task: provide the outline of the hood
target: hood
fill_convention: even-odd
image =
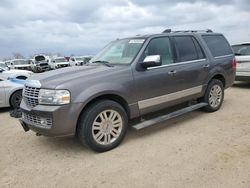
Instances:
[[[63,84],[64,85],[68,83],[70,84],[74,80],[83,80],[83,82],[86,80],[102,76],[107,75],[116,70],[120,70],[122,68],[116,67],[108,67],[100,65],[93,65],[89,66],[76,66],[59,69],[34,75],[28,79],[31,80],[39,80],[43,88],[53,89]]]

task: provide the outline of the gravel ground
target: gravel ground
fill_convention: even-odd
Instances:
[[[226,91],[224,104],[219,112],[207,113],[200,111],[196,111],[159,125],[137,132],[131,129],[122,144],[117,148],[109,152],[98,154],[82,146],[73,138],[58,138],[38,137],[32,132],[24,132],[16,119],[10,118],[8,109],[1,109],[0,114],[0,183],[0,187],[165,187],[181,187],[200,188],[205,187],[250,188],[250,84],[239,83]]]

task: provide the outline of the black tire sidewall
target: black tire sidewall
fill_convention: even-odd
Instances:
[[[124,110],[122,106],[114,101],[108,100],[103,100],[94,103],[88,107],[87,108],[81,116],[77,131],[78,138],[79,138],[81,142],[85,144],[92,149],[98,152],[102,152],[110,150],[114,148],[120,144],[124,137],[126,133],[128,125],[128,119],[126,111]],[[108,145],[102,145],[96,142],[92,134],[92,125],[96,117],[97,117],[102,111],[110,109],[114,110],[120,114],[123,122],[123,125],[121,133],[119,137],[119,138],[112,143]]]
[[[224,100],[224,88],[223,84],[220,80],[216,79],[214,79],[210,81],[207,88],[204,96],[202,100],[204,102],[208,103],[208,104],[204,109],[209,112],[213,112],[218,110],[220,109],[222,104]],[[221,87],[222,92],[222,96],[220,104],[215,108],[211,106],[209,102],[209,98],[210,92],[212,88],[215,85],[217,85]]]
[[[19,108],[20,103],[18,106],[15,101],[17,96],[20,95],[22,96],[22,91],[20,90],[15,92],[14,92],[11,97],[10,99],[10,103],[11,107],[15,108]]]

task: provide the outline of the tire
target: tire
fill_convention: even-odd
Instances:
[[[127,114],[122,106],[116,102],[111,100],[102,100],[93,103],[85,109],[81,116],[79,120],[76,134],[81,143],[88,146],[93,150],[97,152],[104,152],[112,149],[118,146],[122,141],[125,136],[127,130],[128,124],[128,118]]]
[[[22,91],[20,90],[15,92],[11,95],[10,102],[11,107],[15,108],[19,108],[20,106],[20,105],[22,98]]]
[[[224,87],[222,82],[221,81],[217,79],[214,79],[209,82],[209,83],[204,96],[201,100],[201,102],[204,102],[209,104],[205,107],[203,109],[208,112],[214,112],[218,110],[219,110],[223,102],[224,98]]]

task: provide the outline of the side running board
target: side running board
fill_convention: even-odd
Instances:
[[[187,113],[198,109],[204,107],[208,105],[207,103],[199,103],[194,105],[193,105],[170,113],[160,116],[157,117],[152,119],[143,121],[133,126],[132,127],[137,130],[138,130],[152,126],[156,124],[158,124],[165,121],[179,116]]]

